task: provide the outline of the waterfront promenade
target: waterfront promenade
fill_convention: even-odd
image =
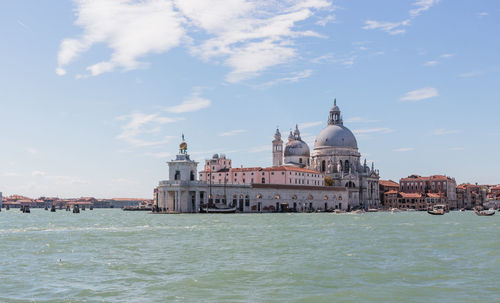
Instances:
[[[75,215],[69,212],[52,213],[35,208],[30,215],[11,210],[0,212],[0,280],[0,302],[295,302],[496,302],[499,293],[498,276],[500,243],[495,236],[500,230],[500,216],[480,217],[471,212],[451,212],[443,216],[431,216],[423,212],[343,214],[324,213],[316,214],[266,214],[153,216],[145,212],[125,212],[118,209],[96,209]]]

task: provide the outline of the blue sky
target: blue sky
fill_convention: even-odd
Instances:
[[[242,0],[206,1],[124,1],[110,0],[88,1],[0,1],[0,34],[3,41],[0,48],[0,140],[0,191],[35,196],[151,197],[154,186],[168,175],[166,162],[176,155],[181,133],[185,134],[192,157],[201,162],[215,152],[228,154],[235,166],[267,166],[271,164],[271,140],[277,125],[284,135],[298,123],[303,136],[311,147],[315,136],[326,124],[329,110],[335,97],[343,113],[345,125],[356,134],[360,151],[368,161],[374,161],[383,178],[397,180],[410,174],[445,174],[455,177],[458,182],[500,183],[500,137],[499,106],[500,63],[497,55],[500,45],[500,3],[493,1],[410,0],[360,1],[294,0],[286,1],[246,1]]]

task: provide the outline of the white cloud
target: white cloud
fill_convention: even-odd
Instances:
[[[368,30],[377,29],[384,31],[392,35],[403,34],[407,30],[404,28],[409,26],[411,21],[418,16],[423,12],[426,11],[439,2],[439,0],[419,0],[411,4],[417,7],[409,11],[409,18],[404,20],[400,22],[390,22],[384,21],[366,20],[363,28]]]
[[[212,102],[208,99],[204,98],[200,96],[200,89],[195,89],[190,96],[186,99],[180,104],[175,106],[168,107],[164,110],[171,113],[183,113],[197,111],[210,106]]]
[[[242,133],[247,132],[247,130],[239,129],[238,130],[234,130],[225,132],[219,134],[219,136],[232,136]]]
[[[58,55],[57,75],[66,74],[65,67],[94,45],[102,43],[112,49],[111,57],[107,60],[95,63],[87,67],[89,74],[94,76],[117,69],[129,70],[144,67],[148,64],[139,60],[147,55],[166,52],[183,43],[190,48],[191,53],[206,60],[220,60],[232,70],[225,79],[230,82],[236,82],[258,75],[269,67],[288,62],[299,55],[293,41],[301,36],[322,37],[318,33],[305,29],[296,30],[297,24],[314,16],[318,10],[333,9],[332,3],[326,0],[298,0],[283,2],[272,2],[260,0],[217,0],[209,1],[187,0],[146,0],[137,2],[120,0],[75,0],[77,17],[75,24],[84,30],[79,38],[66,38],[61,43]],[[326,17],[323,22],[330,22],[332,17]]]
[[[325,26],[329,23],[335,23],[336,19],[335,15],[327,15],[327,16],[320,18],[316,23],[316,24],[321,26]]]
[[[410,147],[403,147],[401,148],[393,149],[393,151],[398,152],[406,152],[415,150],[414,148]]]
[[[461,130],[450,130],[442,128],[441,129],[437,129],[432,132],[432,134],[438,136],[452,134],[457,134],[461,132]]]
[[[405,96],[401,97],[400,100],[405,101],[418,101],[435,97],[439,96],[438,92],[436,88],[428,87],[424,88],[411,91],[406,93]]]
[[[410,22],[410,19],[407,19],[400,22],[387,22],[381,21],[383,22],[372,20],[366,20],[365,22],[365,26],[363,26],[363,29],[370,30],[375,29],[379,29],[384,31],[392,35],[402,34],[406,32],[405,31],[404,27],[409,26]]]
[[[300,130],[305,129],[312,127],[313,127],[324,124],[326,123],[323,121],[315,121],[313,122],[309,122],[299,123],[298,125]]]
[[[383,133],[389,133],[394,132],[394,130],[389,128],[381,127],[383,128],[375,128],[361,129],[357,129],[353,130],[354,133],[360,135],[364,134]]]
[[[443,54],[439,57],[447,59],[450,58],[451,58],[455,55],[450,53],[446,53],[444,54]]]
[[[432,61],[426,61],[428,62],[424,63],[424,66],[437,66],[435,65],[439,64],[439,62],[435,60],[430,60]]]
[[[132,113],[132,114],[117,117],[118,120],[122,120],[129,121],[122,127],[122,131],[116,138],[137,147],[159,145],[168,142],[173,136],[167,136],[153,140],[144,140],[139,137],[145,134],[158,133],[161,129],[157,126],[167,123],[171,123],[183,120],[183,118],[176,118],[164,117],[157,114]]]
[[[426,11],[439,2],[441,0],[421,0],[417,1],[412,4],[414,6],[418,6],[414,9],[410,10],[410,16],[415,17],[419,15],[423,12]]]
[[[481,18],[482,17],[488,16],[490,14],[487,12],[481,12],[477,13],[477,16]]]
[[[102,73],[112,71],[118,67],[125,70],[136,69],[146,64],[137,60],[150,53],[161,53],[179,45],[186,33],[182,26],[183,18],[179,13],[175,11],[171,1],[147,1],[137,2],[113,0],[76,0],[76,13],[77,17],[75,24],[83,28],[83,34],[77,39],[69,38],[62,40],[58,56],[58,74],[64,74],[64,66],[72,62],[82,53],[88,50],[92,46],[99,43],[104,43],[113,51],[109,60],[99,62],[87,67],[91,75],[98,75]]]
[[[298,82],[303,79],[305,79],[311,76],[312,74],[312,70],[308,69],[300,72],[292,72],[290,76],[276,79],[262,84],[259,86],[265,86],[263,87],[271,86],[275,85],[279,83],[294,83]]]

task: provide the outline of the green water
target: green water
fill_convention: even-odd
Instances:
[[[479,217],[470,212],[452,212],[443,216],[432,216],[422,213],[310,214],[154,215],[143,212],[125,212],[118,209],[85,211],[79,214],[62,211],[54,213],[35,208],[31,214],[23,214],[18,210],[0,211],[0,302],[500,302],[500,214],[490,217]]]

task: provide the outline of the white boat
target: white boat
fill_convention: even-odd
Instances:
[[[481,216],[493,216],[495,214],[495,210],[494,209],[491,209],[487,210],[475,210],[476,215]]]
[[[431,208],[433,209],[428,210],[427,212],[432,215],[444,215],[446,206],[444,205],[433,205],[435,206]]]
[[[234,213],[238,210],[237,209],[236,207],[228,208],[221,208],[211,207],[213,208],[207,207],[201,207],[200,210],[201,213]]]

